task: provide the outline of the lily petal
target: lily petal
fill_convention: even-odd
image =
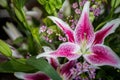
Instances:
[[[47,46],[43,46],[43,50],[46,52],[54,51],[51,49],[51,48]]]
[[[91,53],[89,54],[85,54],[84,57],[88,62],[96,66],[98,66],[107,65],[115,67],[120,68],[120,60],[118,56],[108,47],[101,44],[97,44],[91,47]]]
[[[60,67],[60,73],[62,76],[64,80],[70,80],[71,75],[71,71],[70,70],[75,66],[76,62],[76,60],[71,60],[73,61],[70,61],[64,64]]]
[[[100,30],[95,33],[95,39],[93,44],[102,44],[104,42],[104,38],[115,31],[116,28],[119,27],[120,21],[120,19],[116,19],[114,20],[113,20],[109,22]]]
[[[90,2],[86,2],[83,9],[82,14],[77,24],[75,31],[75,41],[79,44],[81,44],[82,41],[86,40],[88,45],[92,45],[91,44],[94,40],[94,35],[95,37],[93,27],[89,19],[89,8]]]
[[[20,79],[29,80],[53,80],[51,79],[47,76],[47,75],[42,72],[32,73],[25,73],[21,72],[17,72],[13,74],[15,75],[15,76]]]
[[[76,44],[70,42],[66,42],[66,43],[61,44],[58,49],[54,52],[51,54],[58,57],[65,57],[69,60],[73,60],[79,58],[82,54],[79,53],[78,55],[77,52],[79,51],[80,47]]]
[[[59,65],[59,63],[57,59],[55,58],[47,58],[49,64],[50,63],[54,69],[58,69],[57,68]]]
[[[47,17],[49,18],[62,30],[66,35],[68,39],[68,41],[73,42],[74,42],[73,31],[69,26],[69,25],[60,19],[56,17],[52,16]]]
[[[76,44],[70,42],[66,42],[66,43],[61,44],[57,50],[55,51],[42,53],[37,56],[36,58],[45,57],[50,57],[54,58],[61,57],[65,57],[69,60],[73,60],[78,58],[82,55],[80,54],[76,54],[78,50],[79,52],[80,47]]]

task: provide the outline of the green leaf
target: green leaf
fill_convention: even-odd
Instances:
[[[60,9],[62,6],[62,0],[54,0],[56,1],[55,5],[57,9]]]
[[[45,6],[46,11],[50,14],[54,13],[55,9],[54,5],[50,4],[52,3],[47,3]]]
[[[25,3],[27,0],[13,0],[13,3],[17,9],[20,9],[24,7]]]
[[[24,38],[23,37],[20,37],[16,38],[13,42],[13,44],[17,44],[15,45],[20,44],[24,41]]]
[[[111,6],[115,8],[119,5],[120,5],[120,0],[111,0]]]
[[[49,0],[49,3],[53,5],[55,8],[60,9],[62,6],[62,0]]]
[[[7,0],[0,0],[0,5],[3,7],[7,7],[8,5],[7,4]]]
[[[8,73],[21,72],[29,72],[35,70],[34,68],[24,63],[27,61],[24,59],[13,59],[15,60],[11,60],[9,61],[4,63],[0,63],[0,72]]]
[[[53,68],[45,59],[41,58],[37,59],[35,57],[31,57],[33,58],[28,59],[27,63],[40,71],[44,72],[46,74],[54,80],[62,80],[58,74]]]
[[[56,9],[60,9],[62,5],[62,0],[37,0],[41,5],[45,5],[42,7],[44,7],[48,14],[54,14],[55,16],[56,12]]]
[[[32,28],[32,31],[31,32],[33,37],[38,44],[40,44],[40,43],[39,36],[40,38],[39,33],[39,29],[37,28]]]
[[[47,3],[47,0],[36,0],[42,5],[43,5]]]
[[[23,23],[24,27],[28,30],[30,30],[30,27],[27,22],[25,12],[23,8],[26,1],[27,0],[13,0],[13,4],[14,6],[13,7],[16,15],[19,20]]]
[[[12,52],[10,48],[4,41],[0,40],[0,52],[4,55],[8,57],[11,57],[12,56]]]
[[[25,20],[21,12],[21,11],[16,8],[14,8],[17,18],[22,22]]]

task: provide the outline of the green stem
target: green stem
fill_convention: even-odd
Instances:
[[[109,20],[105,21],[101,23],[96,27],[95,31],[97,31],[100,27],[101,29],[101,25],[102,26]]]

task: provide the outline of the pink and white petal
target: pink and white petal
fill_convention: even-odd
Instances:
[[[76,60],[73,60],[69,61],[61,66],[60,69],[60,73],[63,79],[66,80],[70,80],[70,77],[73,77],[71,75],[71,71],[70,70],[75,66],[76,62]]]
[[[51,54],[55,51],[51,51],[49,52],[45,52],[41,53],[36,56],[37,59],[42,57],[51,58],[55,58],[57,57]]]
[[[19,72],[15,72],[14,74],[17,78],[27,80],[51,80],[53,79],[49,79],[51,78],[49,77],[45,74],[43,72],[31,73],[27,73]]]
[[[104,41],[105,37],[112,33],[116,30],[117,27],[119,27],[120,21],[120,19],[116,19],[114,20],[113,20],[109,22],[100,30],[95,33],[95,39],[93,43],[94,44],[102,44]]]
[[[47,58],[48,62],[52,65],[52,67],[56,70],[59,65],[60,65],[57,58]]]
[[[57,57],[65,57],[69,60],[74,60],[78,58],[83,54],[79,53],[78,52],[80,48],[79,45],[69,42],[67,42],[62,44],[61,44],[57,50],[52,53],[52,55],[56,56]]]
[[[68,39],[68,41],[73,42],[74,42],[73,30],[69,27],[69,25],[60,19],[56,17],[52,16],[47,17],[49,18],[62,30],[66,35]]]
[[[100,44],[97,44],[91,47],[91,53],[89,54],[85,54],[84,57],[89,63],[94,65],[97,66],[107,65],[112,66],[118,68],[120,68],[120,58],[108,47],[104,45]]]
[[[57,50],[49,52],[45,52],[38,55],[36,58],[45,57],[57,58],[58,57],[65,57],[69,60],[73,60],[78,58],[83,54],[79,53],[78,55],[77,51],[78,52],[80,48],[79,45],[69,42],[65,42],[67,43],[62,43]]]
[[[80,18],[77,24],[75,31],[75,42],[79,44],[81,44],[82,41],[86,40],[89,47],[90,44],[91,45],[94,40],[95,35],[94,34],[94,30],[92,25],[89,19],[89,8],[90,2],[87,1],[84,6],[81,17]]]
[[[42,47],[45,52],[48,52],[53,51],[50,47],[46,46],[44,46]]]

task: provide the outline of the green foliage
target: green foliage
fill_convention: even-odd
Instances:
[[[46,0],[37,0],[41,5],[45,5],[48,1]]]
[[[41,58],[37,59],[34,57],[33,57],[29,59],[28,58],[27,63],[40,71],[44,72],[46,74],[54,80],[62,80],[58,74],[53,68],[45,59]]]
[[[42,6],[43,4],[43,6],[48,13],[48,14],[52,14],[56,15],[56,11],[61,8],[62,4],[62,0],[37,0]]]
[[[23,7],[25,4],[26,0],[12,0],[12,1],[14,5],[17,9],[23,8]]]
[[[96,78],[96,80],[98,80],[100,78],[103,80],[118,80],[120,78],[119,74],[120,76],[120,74],[119,70],[116,69],[109,66],[105,66],[101,67],[99,70],[98,68],[96,75],[97,73]]]
[[[30,27],[27,22],[25,14],[25,10],[24,12],[23,8],[25,4],[26,0],[13,0],[13,4],[15,13],[17,17],[20,21],[21,22],[22,22],[25,28],[29,31],[30,31]]]
[[[32,31],[31,32],[34,39],[39,45],[40,43],[40,38],[39,29],[37,28],[32,28]]]
[[[120,5],[120,0],[111,0],[111,6],[115,8],[119,5]]]
[[[4,41],[0,40],[0,52],[4,55],[8,57],[11,57],[12,56],[12,52],[10,48]]]
[[[28,39],[28,51],[33,57],[33,55],[37,55],[40,51],[41,50],[41,46],[39,46],[39,45],[32,36],[29,36]]]
[[[27,61],[24,59],[13,59],[7,62],[1,63],[0,64],[0,72],[8,73],[21,72],[27,72],[30,71],[28,72],[33,71],[36,70],[34,68],[30,66],[25,63]]]
[[[7,7],[7,0],[0,0],[0,5],[3,7]]]
[[[25,20],[22,13],[21,14],[22,9],[20,10],[16,8],[14,8],[16,15],[21,22],[24,22]]]
[[[46,11],[50,14],[51,14],[55,12],[55,8],[54,5],[53,5],[50,3],[46,3],[45,6]]]

